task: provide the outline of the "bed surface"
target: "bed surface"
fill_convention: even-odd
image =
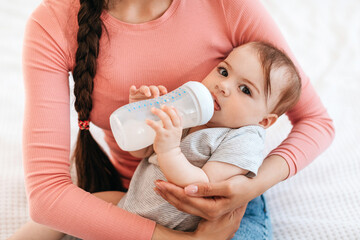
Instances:
[[[334,122],[336,130],[336,136],[332,145],[308,167],[290,179],[275,186],[266,193],[273,226],[275,239],[360,239],[360,108],[359,104],[360,78],[360,2],[356,0],[326,0],[312,1],[308,0],[298,1],[262,0],[277,22],[295,55],[314,85]],[[2,1],[0,7],[0,24],[1,28],[0,49],[0,108],[1,112],[0,119],[0,239],[5,239],[29,219],[24,184],[24,179],[22,163],[21,136],[24,102],[24,95],[21,68],[21,48],[25,23],[32,10],[39,4],[41,0],[14,0],[10,1]],[[267,139],[267,147],[268,151],[279,143],[289,132],[290,125],[286,117],[282,117],[276,125],[268,130]],[[74,132],[72,140],[76,134],[76,119],[72,128]]]

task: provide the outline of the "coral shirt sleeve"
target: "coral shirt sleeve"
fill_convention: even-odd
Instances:
[[[302,93],[299,101],[287,114],[293,126],[292,130],[286,139],[275,149],[269,155],[275,154],[282,156],[288,164],[290,172],[288,176],[292,176],[309,164],[330,145],[334,137],[334,130],[333,123],[328,114],[319,97],[315,91],[309,79],[298,64],[276,24],[259,0],[223,0],[223,6],[224,16],[227,22],[229,33],[233,45],[237,46],[250,41],[261,41],[270,42],[280,49],[284,50],[294,62],[298,69],[302,80]]]
[[[62,35],[55,18],[48,15],[44,11],[39,14],[33,14],[27,24],[24,42],[23,57],[23,70],[25,85],[26,104],[24,124],[23,147],[26,188],[29,200],[30,216],[34,221],[83,239],[150,239],[156,223],[133,214],[129,213],[109,203],[105,202],[82,190],[72,183],[69,170],[70,140],[70,108],[68,76],[69,68],[69,62],[66,41]]]

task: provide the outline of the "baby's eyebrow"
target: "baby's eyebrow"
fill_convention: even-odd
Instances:
[[[227,65],[230,70],[232,70],[232,66],[225,60],[223,62]]]

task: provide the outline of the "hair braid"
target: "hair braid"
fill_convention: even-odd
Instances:
[[[97,58],[99,54],[99,43],[102,33],[102,22],[100,17],[105,4],[104,0],[80,0],[80,8],[78,14],[78,20],[79,28],[77,36],[78,47],[76,53],[76,60],[73,72],[73,76],[75,84],[74,89],[74,93],[76,98],[75,103],[75,108],[78,113],[78,121],[85,121],[89,120],[92,107],[92,94],[94,85],[93,81],[96,74],[97,64]],[[91,192],[114,190],[123,190],[118,173],[107,156],[91,135],[90,131],[86,130],[80,130],[78,136],[74,155],[78,178],[78,185],[85,190]]]

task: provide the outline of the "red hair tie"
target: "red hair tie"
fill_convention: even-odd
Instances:
[[[78,125],[81,131],[82,130],[89,130],[89,128],[90,120],[86,120],[84,121],[78,120]]]

